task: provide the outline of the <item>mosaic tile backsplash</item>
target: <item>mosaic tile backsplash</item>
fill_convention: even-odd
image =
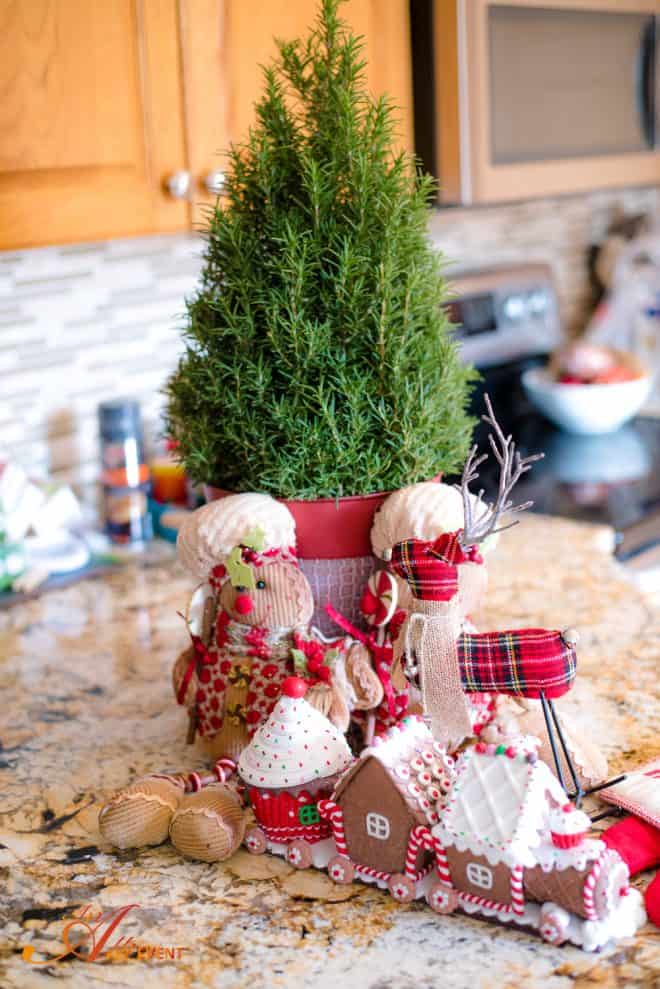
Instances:
[[[186,296],[193,291],[199,273],[203,243],[197,236],[171,235],[0,254],[0,460],[10,455],[35,471],[47,469],[59,479],[86,484],[98,475],[97,403],[105,398],[129,396],[141,401],[148,441],[158,432],[163,401],[161,390],[182,349],[179,333]],[[660,188],[595,193],[582,197],[528,202],[501,207],[436,211],[431,218],[431,238],[461,269],[528,260],[549,260],[555,271],[564,321],[572,330],[580,324],[589,290],[584,256],[589,243],[600,236],[614,210],[654,212],[658,207]]]

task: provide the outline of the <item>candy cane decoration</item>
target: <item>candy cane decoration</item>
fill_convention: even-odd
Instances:
[[[503,913],[509,913],[514,912],[511,905],[507,905],[473,894],[460,891],[458,894],[459,901],[470,903],[483,908],[497,911]]]
[[[432,840],[436,856],[436,866],[440,881],[453,888],[450,870],[444,846],[434,837]]]
[[[344,828],[343,813],[338,804],[331,800],[320,800],[317,805],[318,812],[321,816],[330,821],[333,831],[333,837],[339,854],[343,855],[350,859],[346,842]]]
[[[202,774],[197,772],[173,774],[150,774],[151,778],[167,780],[175,785],[183,786],[185,793],[195,793],[215,782],[225,783],[235,772],[237,767],[235,762],[228,758],[221,758],[215,763],[211,773]]]
[[[219,783],[224,783],[236,772],[237,764],[232,759],[226,758],[221,758],[214,764],[213,771]]]
[[[377,880],[387,881],[391,878],[392,873],[377,870],[369,866],[352,863],[357,874],[367,876]],[[407,867],[403,874],[415,883],[425,877],[431,870],[434,867],[431,865],[423,869],[416,871],[408,872]]]
[[[404,872],[406,876],[412,879],[417,879],[421,871],[425,873],[429,871],[428,869],[422,870],[418,870],[416,866],[418,853],[421,848],[432,848],[432,840],[429,830],[422,825],[417,825],[411,830],[407,847]]]
[[[382,648],[385,642],[386,634],[386,627],[396,611],[398,592],[396,580],[388,570],[381,570],[371,575],[360,602],[360,609],[367,624],[375,629],[374,636],[375,645]],[[376,716],[374,711],[368,711],[367,716],[364,742],[366,746],[370,746],[374,740]]]
[[[583,905],[586,917],[590,920],[597,920],[598,916],[596,911],[594,898],[595,888],[602,871],[605,856],[603,854],[594,864],[590,872],[585,881],[583,891]]]
[[[387,881],[390,877],[390,873],[375,869],[365,865],[357,865],[353,863],[355,870],[357,874],[369,877],[376,880]]]
[[[512,908],[513,912],[518,916],[523,916],[525,912],[525,905],[523,887],[523,865],[517,865],[513,867],[511,878],[511,886]]]

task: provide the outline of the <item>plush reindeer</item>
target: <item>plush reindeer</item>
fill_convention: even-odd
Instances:
[[[405,676],[421,691],[423,708],[436,739],[454,749],[471,733],[465,693],[486,691],[521,698],[537,698],[541,701],[558,776],[564,785],[562,767],[555,739],[556,730],[578,799],[583,792],[569,754],[552,702],[569,690],[576,676],[576,633],[569,629],[561,631],[532,628],[472,634],[462,629],[457,570],[462,563],[479,560],[478,546],[489,536],[516,525],[517,519],[497,527],[503,515],[523,512],[531,503],[514,505],[510,495],[516,483],[542,455],[520,456],[510,435],[506,438],[495,418],[488,395],[485,399],[488,414],[482,418],[493,428],[488,440],[501,472],[496,500],[486,504],[482,489],[475,500],[469,489],[488,454],[478,455],[477,446],[472,448],[464,468],[460,487],[464,508],[464,527],[430,542],[411,538],[395,544],[390,553],[390,569],[409,584],[413,599],[412,607],[395,644],[395,656],[403,659]]]

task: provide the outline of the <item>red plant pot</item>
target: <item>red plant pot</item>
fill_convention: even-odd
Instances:
[[[297,549],[302,569],[311,584],[315,602],[313,622],[325,635],[335,635],[340,631],[325,613],[325,604],[329,602],[354,623],[360,623],[359,601],[364,585],[377,565],[371,549],[370,532],[375,512],[381,507],[390,492],[369,495],[311,500],[280,500],[289,510],[296,521]],[[210,485],[204,485],[206,501],[213,501],[233,493]]]

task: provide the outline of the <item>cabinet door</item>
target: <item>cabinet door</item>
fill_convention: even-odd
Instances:
[[[288,0],[285,4],[269,0],[181,0],[182,41],[186,102],[187,138],[191,169],[195,182],[195,221],[203,221],[203,207],[213,202],[204,185],[206,177],[215,170],[223,167],[222,153],[230,143],[243,138],[254,119],[253,106],[263,90],[261,66],[268,63],[276,53],[275,37],[285,40],[306,35],[318,15],[318,0]],[[408,0],[349,0],[341,9],[341,15],[357,33],[364,36],[370,89],[376,94],[387,92],[400,109],[401,122],[400,133],[401,145],[413,151],[412,89]]]
[[[0,73],[0,249],[185,228],[189,222],[189,203],[172,199],[162,190],[165,174],[186,167],[177,0],[0,0],[3,47]]]

